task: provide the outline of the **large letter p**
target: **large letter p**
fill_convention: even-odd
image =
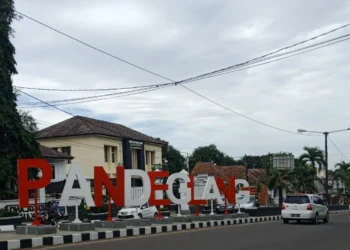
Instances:
[[[52,170],[50,164],[46,160],[40,159],[18,159],[18,184],[19,206],[21,208],[27,208],[29,204],[29,195],[28,191],[32,189],[37,189],[45,187],[51,182],[52,176]],[[37,180],[28,180],[28,168],[39,168],[42,173],[42,177]]]

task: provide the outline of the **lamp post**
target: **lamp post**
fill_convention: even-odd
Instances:
[[[326,184],[325,191],[327,197],[328,195],[328,135],[332,133],[342,132],[345,131],[349,131],[350,129],[350,128],[345,129],[332,131],[327,131],[323,132],[317,131],[310,131],[303,129],[298,129],[297,132],[299,133],[303,133],[305,132],[310,133],[314,133],[323,134],[325,137],[325,180]]]

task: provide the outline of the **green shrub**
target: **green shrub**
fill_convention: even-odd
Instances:
[[[12,212],[3,210],[0,210],[0,218],[9,217],[17,216],[20,215],[16,212]]]

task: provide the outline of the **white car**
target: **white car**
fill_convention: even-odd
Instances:
[[[282,205],[282,209],[281,216],[285,225],[291,220],[301,221],[304,220],[311,220],[314,224],[318,224],[319,220],[323,220],[325,223],[329,223],[329,214],[328,207],[324,203],[320,197],[316,195],[306,194],[300,195],[287,195]]]
[[[134,219],[151,218],[155,218],[158,214],[157,208],[154,206],[149,206],[148,202],[141,206],[135,206],[125,207],[121,209],[118,213],[117,218],[118,220],[129,219]]]
[[[255,208],[256,206],[256,200],[254,195],[250,195],[249,197],[249,201],[247,203],[241,204],[237,204],[235,205],[235,209],[240,209],[238,208],[244,209]],[[244,198],[244,196],[240,196],[242,197],[238,197],[237,200],[243,200]]]

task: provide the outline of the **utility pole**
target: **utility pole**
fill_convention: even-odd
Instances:
[[[325,183],[326,181],[325,189],[325,193],[328,199],[328,196],[328,159],[328,136],[330,133],[334,133],[346,131],[350,131],[350,128],[345,129],[333,131],[328,131],[324,132],[314,131],[309,131],[302,129],[300,129],[296,130],[300,133],[305,133],[303,132],[312,133],[316,133],[323,134],[325,137]]]
[[[328,182],[328,136],[329,132],[324,132],[325,138],[325,179],[326,185],[325,192],[327,198],[328,196],[328,185],[329,187]]]

